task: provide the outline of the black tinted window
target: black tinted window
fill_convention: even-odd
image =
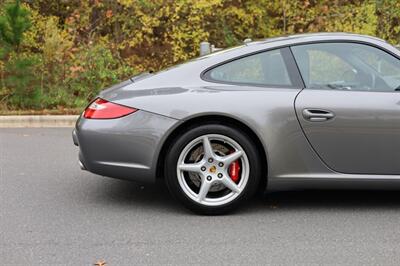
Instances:
[[[352,43],[322,43],[318,44],[303,45],[291,47],[304,80],[308,88],[317,88],[347,90],[393,92],[400,89],[400,60],[382,50],[368,45]]]
[[[244,84],[287,86],[291,86],[292,84],[280,50],[273,50],[249,56],[224,64],[213,69],[206,73],[207,78],[220,82]]]

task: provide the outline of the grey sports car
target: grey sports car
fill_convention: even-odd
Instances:
[[[340,33],[321,33],[282,37],[247,43],[241,46],[207,55],[157,73],[139,75],[101,92],[80,117],[73,132],[73,141],[80,148],[79,159],[81,168],[100,175],[143,182],[154,182],[158,179],[163,179],[174,197],[191,210],[205,214],[216,214],[228,212],[259,191],[301,188],[389,188],[400,187],[400,51],[382,40],[373,37]]]

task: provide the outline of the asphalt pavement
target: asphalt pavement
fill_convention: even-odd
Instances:
[[[304,191],[274,192],[261,199],[255,199],[243,208],[231,215],[210,217],[195,215],[183,209],[171,198],[163,185],[142,185],[98,176],[79,169],[77,162],[77,149],[71,142],[71,129],[63,128],[51,129],[1,129],[0,130],[0,265],[92,265],[101,260],[105,261],[107,266],[119,265],[168,264],[178,265],[199,264],[288,265],[337,264],[354,265],[400,265],[400,191]]]

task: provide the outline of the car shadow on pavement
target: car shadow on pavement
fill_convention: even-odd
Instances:
[[[400,191],[382,191],[360,190],[302,190],[297,191],[267,192],[264,196],[260,196],[253,199],[233,214],[245,214],[275,211],[306,210],[308,211],[333,210],[375,210],[397,210],[400,206]],[[162,182],[152,185],[142,185],[132,182],[116,180],[108,180],[106,183],[98,184],[95,195],[95,201],[130,209],[135,208],[145,209],[154,212],[166,212],[178,214],[190,214],[190,212],[182,208],[179,202],[175,201],[168,192],[166,187]]]
[[[112,204],[115,209],[115,207],[131,209],[137,208],[155,211],[182,213],[186,212],[170,195],[165,185],[161,183],[151,184],[140,184],[133,182],[123,180],[111,179],[106,178],[103,182],[97,183],[95,191],[92,194],[92,199],[99,203]]]
[[[251,212],[258,212],[270,209],[285,211],[295,210],[320,211],[321,209],[343,211],[356,209],[361,211],[366,210],[397,210],[400,206],[400,191],[388,191],[366,190],[300,190],[298,191],[291,191],[269,192],[264,195],[261,199],[254,199],[248,211]]]

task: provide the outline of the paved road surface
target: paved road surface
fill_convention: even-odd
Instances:
[[[79,169],[76,162],[77,148],[72,145],[71,129],[0,129],[0,265],[37,265],[42,264],[93,265],[97,260],[104,259],[108,265],[175,264],[300,264],[400,265],[400,192],[348,191],[280,192],[271,194],[265,198],[252,201],[248,207],[232,215],[213,217],[196,216],[184,210],[172,200],[162,185],[146,186],[97,176]]]

